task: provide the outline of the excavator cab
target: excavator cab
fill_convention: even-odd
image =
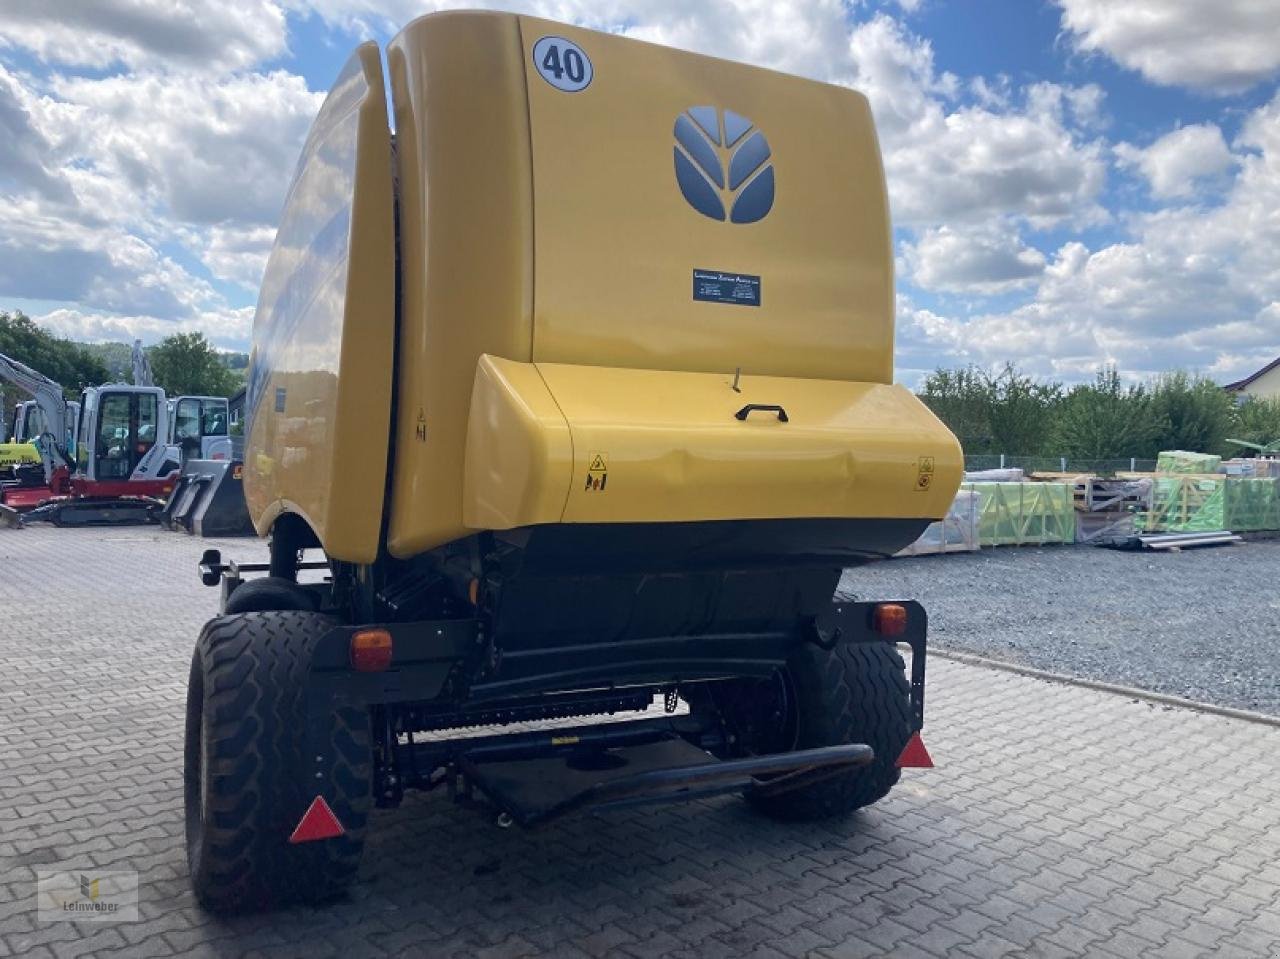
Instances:
[[[192,459],[229,459],[231,455],[231,445],[229,433],[229,404],[227,398],[208,396],[181,396],[168,402],[171,415],[172,433],[169,442],[180,449],[183,462]]]
[[[12,420],[13,426],[9,440],[14,443],[30,443],[50,430],[51,425],[44,413],[33,399],[15,404]],[[76,402],[68,402],[67,407],[67,436],[57,438],[70,450],[76,433],[80,404]]]
[[[76,471],[89,482],[109,483],[161,479],[181,467],[177,451],[167,443],[169,417],[164,393],[160,388],[114,385],[84,390],[82,396],[76,445]]]
[[[12,441],[16,443],[29,442],[44,432],[44,417],[35,401],[29,400],[15,404],[13,419]]]

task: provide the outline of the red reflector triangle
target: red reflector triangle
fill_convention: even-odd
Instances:
[[[933,768],[934,764],[919,732],[915,732],[909,740],[896,762],[897,768]]]
[[[323,797],[317,795],[288,840],[292,844],[338,837],[344,834],[345,830]]]

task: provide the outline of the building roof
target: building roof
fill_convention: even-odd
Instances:
[[[1235,382],[1223,385],[1223,389],[1229,391],[1237,391],[1243,389],[1251,383],[1267,373],[1280,366],[1280,357],[1277,358],[1265,366],[1249,376]]]

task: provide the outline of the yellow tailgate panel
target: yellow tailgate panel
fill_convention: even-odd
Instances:
[[[541,20],[520,18],[526,62],[532,154],[535,263],[533,361],[690,371],[721,371],[886,383],[892,380],[893,326],[893,269],[886,197],[879,147],[867,99],[850,89]],[[777,183],[772,207],[758,222],[738,223],[703,215],[686,200],[677,181],[675,127],[690,109],[716,111],[722,127],[732,114],[754,124],[732,144],[739,149],[759,131],[771,150],[764,168]],[[539,75],[531,51],[544,36],[562,36],[580,45],[595,67],[589,86],[576,93],[561,92]],[[760,305],[736,305],[694,299],[694,270],[759,277]],[[731,175],[720,195],[726,216],[733,207],[732,147],[720,146],[714,151]]]
[[[543,363],[534,365],[486,358],[478,375],[472,417],[467,466],[467,513],[480,527],[505,528],[555,522],[578,523],[661,522],[808,517],[837,518],[936,518],[945,514],[962,476],[962,455],[956,439],[919,400],[901,386],[744,375],[734,392],[732,375],[621,369]],[[518,498],[501,490],[499,479],[505,468],[533,486]],[[565,487],[563,427],[548,401],[551,397],[570,433],[572,464]],[[734,415],[748,404],[782,406],[789,420],[783,423],[773,411],[754,411],[741,421]],[[509,505],[505,512],[484,508],[495,501]],[[549,439],[542,446],[532,435],[544,429]]]

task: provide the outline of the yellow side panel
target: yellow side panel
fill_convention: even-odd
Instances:
[[[34,444],[8,442],[10,443],[0,443],[0,467],[5,467],[24,464],[37,464],[41,462],[40,454]]]
[[[946,513],[961,479],[964,459],[954,435],[913,395],[901,386],[744,375],[735,393],[731,376],[537,364],[571,427],[576,462],[563,522],[678,521],[804,517],[892,518],[939,518]],[[782,405],[790,421],[782,423],[775,412],[757,411],[739,421],[734,414],[748,404]],[[602,465],[607,480],[596,484]]]
[[[836,518],[938,518],[944,516],[962,477],[961,448],[949,430],[911,393],[900,386],[743,375],[735,392],[732,376],[548,364],[527,364],[484,358],[477,374],[467,459],[469,526],[499,529],[544,523],[666,522],[807,517]],[[753,411],[740,421],[735,414],[749,404],[783,407],[786,423],[772,410]]]
[[[293,180],[263,281],[255,319],[247,406],[249,422],[245,461],[245,494],[256,529],[264,535],[283,512],[300,514],[317,534],[329,557],[352,562],[371,562],[377,555],[382,514],[389,431],[394,334],[395,250],[389,131],[381,65],[376,44],[366,42],[349,59],[315,121]]]
[[[532,342],[533,251],[527,103],[517,21],[514,15],[447,13],[417,19],[392,41],[388,54],[397,130],[402,278],[399,390],[388,543],[391,554],[406,557],[466,534],[463,481],[469,405],[478,361],[482,353],[528,361]]]
[[[893,275],[887,204],[878,144],[866,98],[853,90],[532,18],[521,18],[532,136],[536,260],[534,361],[695,371],[722,371],[886,383],[892,381]],[[731,139],[726,110],[749,121],[770,146],[775,195],[769,212],[756,222],[736,223],[702,214],[686,200],[677,182],[675,124],[691,109],[708,108],[718,119],[722,144]],[[531,54],[540,37],[559,36],[577,43],[592,62],[593,76],[584,90],[564,93],[541,76]],[[694,300],[694,269],[759,276],[760,306]],[[719,194],[727,214],[733,204],[731,156],[754,135],[749,132],[713,152],[730,174]]]
[[[523,525],[558,522],[563,514],[574,458],[569,426],[534,365],[484,356],[478,365],[471,402],[466,453],[463,520],[467,526],[479,529],[505,529]]]

